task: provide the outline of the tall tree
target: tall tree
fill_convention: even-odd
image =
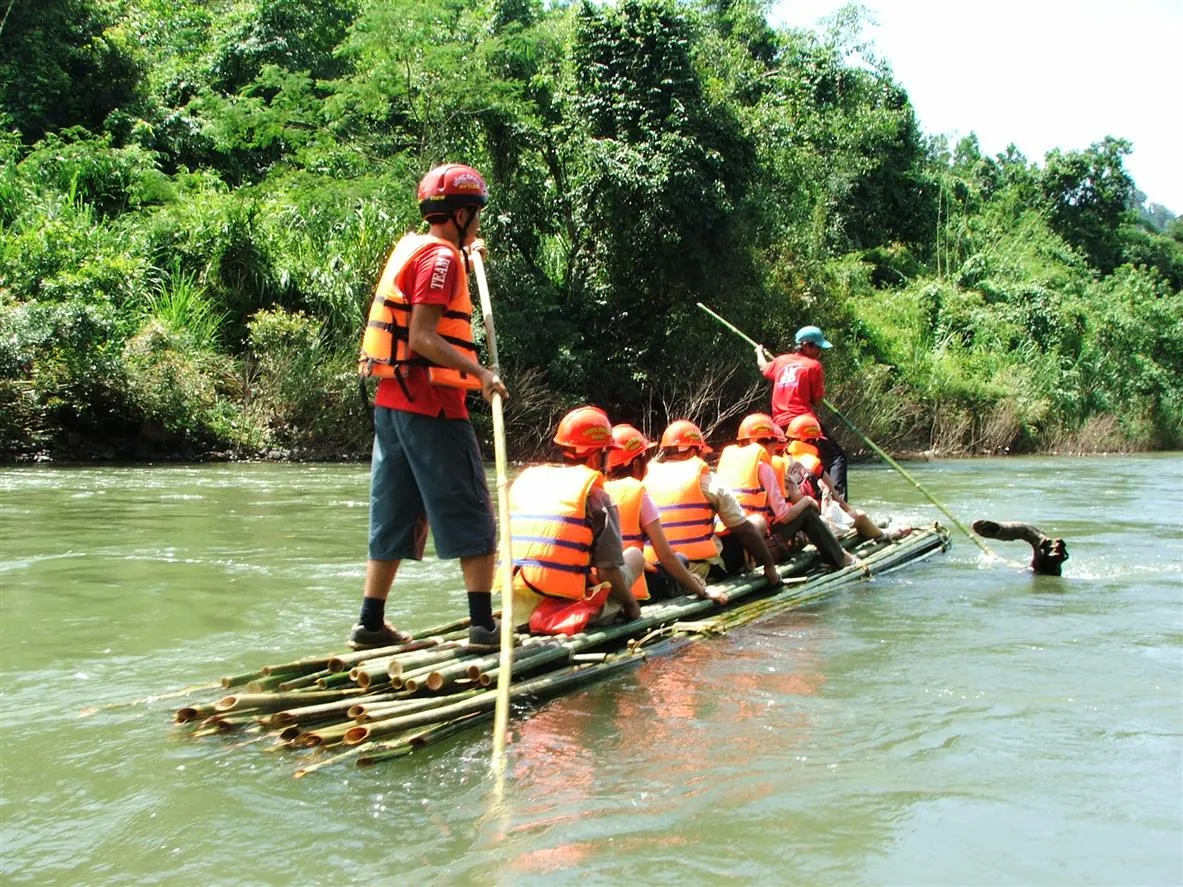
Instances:
[[[1123,158],[1133,150],[1128,141],[1108,136],[1085,151],[1062,151],[1055,149],[1047,154],[1040,182],[1043,197],[1048,208],[1053,229],[1082,252],[1093,266],[1105,273],[1111,272],[1120,261],[1121,251],[1119,225],[1130,217],[1135,190],[1134,183],[1124,167]]]
[[[19,129],[26,143],[35,142],[48,132],[79,125],[100,133],[110,112],[134,104],[140,95],[143,72],[142,62],[118,26],[111,5],[94,0],[21,0],[9,4],[0,37],[0,121]]]

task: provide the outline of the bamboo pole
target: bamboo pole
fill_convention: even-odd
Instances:
[[[495,393],[491,401],[493,420],[500,533],[499,551],[501,600],[503,613],[501,621],[499,677],[497,690],[498,698],[494,722],[492,766],[500,784],[504,778],[506,732],[508,723],[510,687],[512,680],[512,659],[510,652],[514,642],[513,621],[512,556],[508,494],[509,489],[504,421],[501,396]],[[493,312],[481,251],[473,249],[470,254],[479,292],[487,340],[491,368],[495,374],[500,373]]]

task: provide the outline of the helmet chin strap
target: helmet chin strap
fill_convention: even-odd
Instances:
[[[469,217],[468,221],[462,224],[459,218],[459,214],[462,208],[458,208],[452,211],[450,218],[457,228],[459,235],[459,244],[465,265],[465,274],[471,273],[471,263],[467,250],[465,249],[468,230],[475,218],[476,213],[474,211]]]

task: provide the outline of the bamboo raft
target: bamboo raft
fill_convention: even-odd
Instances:
[[[329,654],[263,667],[256,671],[221,678],[221,686],[231,694],[178,708],[173,720],[194,737],[245,733],[251,743],[271,739],[274,747],[293,750],[301,756],[296,778],[350,758],[360,767],[407,755],[493,719],[500,654],[475,654],[466,649],[467,619],[415,632],[412,641],[399,646]],[[639,619],[570,636],[516,636],[510,693],[516,715],[521,716],[543,701],[639,664],[651,656],[669,654],[691,639],[719,634],[771,614],[806,605],[833,595],[838,589],[867,578],[856,566],[827,573],[810,545],[778,567],[785,586],[770,590],[760,571],[741,574],[712,587],[728,593],[726,606],[688,595],[644,606]],[[840,541],[862,559],[872,576],[886,574],[948,548],[949,531],[935,523],[894,542],[862,542],[851,533]]]

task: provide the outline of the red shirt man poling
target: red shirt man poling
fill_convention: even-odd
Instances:
[[[762,374],[772,382],[771,410],[774,420],[783,430],[797,416],[808,413],[817,414],[825,395],[824,369],[820,360],[823,351],[833,347],[817,326],[804,326],[796,332],[794,351],[774,358],[761,346],[757,345],[755,351],[758,366]],[[847,497],[846,455],[843,449],[826,435],[818,441],[822,459],[837,489],[843,497]]]

